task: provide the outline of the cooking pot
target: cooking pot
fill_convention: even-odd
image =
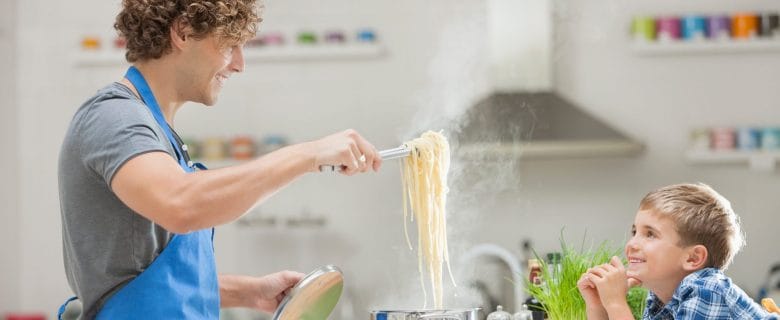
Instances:
[[[481,319],[480,314],[481,308],[468,308],[464,309],[451,309],[429,310],[377,310],[371,311],[371,320],[477,320]]]

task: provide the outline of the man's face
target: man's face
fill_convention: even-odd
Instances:
[[[180,83],[186,84],[179,90],[185,94],[184,100],[198,102],[210,106],[215,104],[222,88],[233,73],[244,71],[244,61],[242,45],[223,44],[213,35],[201,40],[193,40],[185,54],[186,58],[180,68],[183,79]]]
[[[656,213],[650,210],[640,210],[636,215],[632,231],[632,235],[625,247],[625,254],[628,259],[627,277],[639,279],[646,288],[653,289],[673,290],[687,273],[682,267],[688,256],[686,249],[679,246],[680,237],[676,230],[674,221],[670,218]]]

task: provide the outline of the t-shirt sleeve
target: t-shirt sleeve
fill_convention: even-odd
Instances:
[[[86,166],[101,176],[109,187],[116,172],[129,160],[144,153],[159,151],[168,153],[167,138],[161,135],[155,130],[158,126],[145,106],[136,101],[128,99],[110,99],[96,103],[90,111],[84,114],[84,118],[79,132],[81,153]]]

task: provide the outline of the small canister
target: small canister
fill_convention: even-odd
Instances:
[[[691,15],[681,18],[682,38],[687,41],[702,41],[706,39],[706,20],[704,16],[696,15]]]
[[[214,161],[224,160],[225,156],[225,149],[224,140],[217,137],[213,137],[202,140],[200,153],[204,159]]]
[[[312,31],[303,31],[299,33],[298,32],[297,40],[299,44],[316,44],[318,41],[316,33]]]
[[[720,151],[732,150],[736,148],[736,143],[735,130],[730,127],[719,127],[711,129],[711,147],[713,150]]]
[[[770,127],[761,129],[761,149],[767,151],[776,151],[780,150],[780,128]]]
[[[531,311],[529,310],[527,305],[523,304],[520,310],[514,314],[512,320],[533,320],[533,316]]]
[[[715,15],[707,17],[707,29],[708,37],[712,40],[722,41],[726,41],[730,40],[731,36],[731,21],[729,16],[725,15]]]
[[[513,320],[511,314],[505,311],[503,311],[503,307],[499,304],[496,311],[492,312],[487,316],[486,320]]]
[[[709,149],[711,144],[710,130],[705,128],[700,128],[696,129],[693,129],[690,134],[690,148],[694,150],[705,151]]]
[[[648,16],[638,16],[633,18],[632,25],[632,36],[635,41],[646,42],[651,42],[655,40],[656,36],[656,31],[655,18]]]
[[[763,13],[758,16],[757,29],[759,37],[768,38],[772,38],[776,36],[780,30],[780,15],[777,13]]]
[[[680,31],[680,19],[677,17],[672,16],[668,17],[659,17],[656,22],[656,36],[659,41],[664,42],[675,41],[680,39],[681,32]]]
[[[758,21],[757,16],[753,13],[741,13],[739,14],[735,14],[732,18],[732,34],[733,38],[740,39],[751,39],[755,37],[757,33],[757,27]]]
[[[760,141],[761,133],[759,129],[748,127],[742,127],[737,129],[737,148],[742,151],[750,151],[757,150],[760,146]]]
[[[230,152],[233,159],[238,160],[248,160],[252,158],[255,154],[254,143],[251,137],[247,136],[237,136],[232,139],[230,146]]]
[[[376,42],[377,38],[377,34],[376,33],[373,29],[368,28],[364,28],[359,30],[358,30],[356,34],[356,38],[357,42],[364,43],[372,43]]]

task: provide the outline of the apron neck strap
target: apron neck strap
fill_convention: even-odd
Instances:
[[[184,158],[183,153],[172,132],[172,130],[162,114],[161,109],[156,99],[147,82],[139,70],[134,66],[130,66],[126,73],[125,77],[131,82],[138,92],[142,100],[150,111],[172,145],[176,153],[180,166],[189,172],[190,168]]]

